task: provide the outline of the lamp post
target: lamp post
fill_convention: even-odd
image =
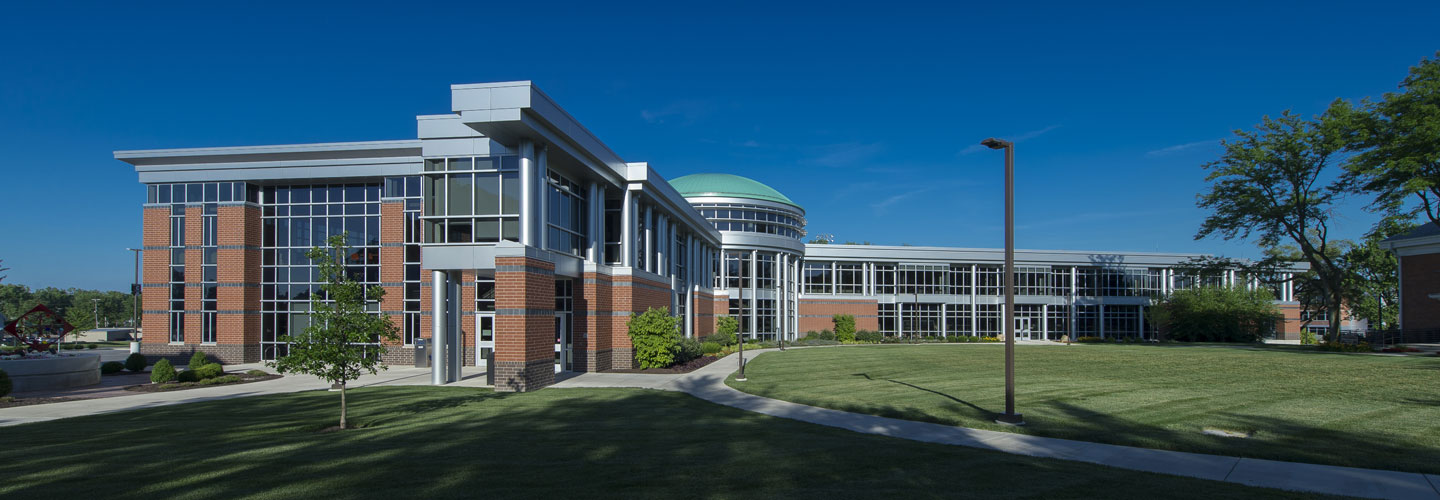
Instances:
[[[132,300],[132,312],[130,353],[137,353],[140,351],[139,344],[140,337],[139,310],[138,300],[141,294],[140,278],[139,271],[140,255],[143,248],[128,248],[126,249],[133,252],[134,260],[134,277],[131,290]]]
[[[1014,221],[1013,213],[1014,181],[1013,163],[1014,157],[1014,142],[988,138],[980,143],[991,149],[1005,149],[1005,215],[1004,283],[1005,297],[1004,307],[1005,357],[1005,412],[997,417],[996,422],[1011,425],[1024,425],[1023,415],[1015,412],[1014,405]]]

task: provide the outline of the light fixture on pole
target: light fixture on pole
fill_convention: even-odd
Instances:
[[[1005,296],[1004,307],[1005,357],[1005,411],[997,417],[996,422],[1011,425],[1024,425],[1023,415],[1015,412],[1014,405],[1014,256],[1014,219],[1013,215],[1014,179],[1013,165],[1014,151],[1014,142],[991,138],[987,138],[980,144],[991,149],[1003,149],[1005,153],[1004,237],[1005,241],[1004,256],[1004,275],[1003,279]]]
[[[140,258],[143,248],[127,248],[127,250],[133,252],[134,260],[134,278],[132,282],[131,292],[132,300],[132,316],[130,337],[131,341],[130,348],[130,353],[139,353],[140,349],[139,343],[140,339],[139,306],[138,301],[141,296],[142,287],[140,284]]]

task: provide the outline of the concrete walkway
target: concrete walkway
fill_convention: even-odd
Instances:
[[[1440,499],[1440,478],[1435,475],[1263,460],[1131,447],[975,429],[865,415],[798,404],[748,394],[725,385],[724,380],[739,368],[736,358],[732,355],[684,376],[654,376],[674,379],[655,388],[681,391],[715,403],[757,413],[860,432],[934,443],[964,446],[1029,456],[1087,462],[1120,468],[1296,491],[1375,498],[1400,499]],[[747,357],[773,352],[775,348],[746,352]],[[593,377],[586,387],[597,387],[601,377]]]

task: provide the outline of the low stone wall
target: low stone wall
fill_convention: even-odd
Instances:
[[[98,384],[101,376],[99,369],[101,356],[97,353],[77,353],[76,355],[45,359],[0,360],[0,370],[4,370],[12,381],[14,392],[53,390]]]

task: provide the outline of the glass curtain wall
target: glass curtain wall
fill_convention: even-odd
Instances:
[[[421,217],[425,225],[425,241],[430,244],[496,242],[501,240],[518,241],[520,234],[519,222],[521,191],[517,157],[513,155],[485,156],[425,159],[423,180],[423,212]]]
[[[262,359],[273,360],[288,353],[281,337],[301,334],[308,325],[309,300],[322,292],[318,270],[305,255],[311,247],[323,245],[330,236],[344,234],[351,251],[343,257],[347,275],[367,286],[380,284],[380,206],[381,184],[369,184],[270,186],[264,188],[261,198],[262,218],[262,315],[261,338]],[[371,307],[378,312],[378,303],[372,302]]]

